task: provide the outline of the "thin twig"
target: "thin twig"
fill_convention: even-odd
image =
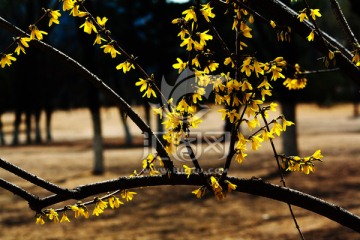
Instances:
[[[286,184],[284,176],[282,172],[281,165],[280,166],[279,156],[277,152],[273,141],[272,138],[269,138],[274,155],[277,164],[278,170],[283,186],[286,187]],[[302,239],[304,240],[305,239],[303,234],[297,221],[296,217],[290,204],[291,203],[287,203],[288,207],[292,217],[294,223],[296,227],[301,238]],[[266,127],[267,131],[270,132],[270,130],[269,125],[266,119],[264,111],[261,111],[259,104],[258,107],[260,109],[262,118]]]
[[[357,39],[351,29],[343,13],[337,0],[328,0],[330,1],[333,12],[337,20],[341,26],[343,31],[345,32],[345,36],[346,35],[350,45],[354,46],[352,47],[358,46],[360,47],[359,43]]]
[[[55,193],[59,194],[62,193],[68,193],[68,190],[60,187],[43,179],[24,170],[14,165],[7,161],[0,158],[0,168],[2,168],[32,183],[49,191]]]

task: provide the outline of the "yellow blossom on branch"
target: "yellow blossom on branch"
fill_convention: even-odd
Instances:
[[[106,23],[108,20],[109,19],[105,17],[101,18],[97,16],[96,19],[97,23],[103,28],[104,28]]]
[[[252,150],[256,151],[261,145],[261,142],[263,142],[263,140],[260,135],[255,135],[250,138],[252,145]]]
[[[31,40],[30,38],[26,37],[18,37],[16,40],[18,45],[15,50],[15,53],[16,51],[17,55],[20,55],[20,51],[24,53],[25,54],[26,54],[25,49],[25,48],[29,47],[28,41],[29,43]]]
[[[234,68],[235,66],[234,62],[232,61],[231,57],[227,57],[226,59],[225,57],[224,64],[225,65],[229,65],[231,62],[231,67]]]
[[[12,61],[16,61],[16,58],[11,55],[13,54],[2,54],[2,59],[1,57],[0,64],[3,69],[6,65],[9,66],[12,64]]]
[[[282,127],[283,131],[286,131],[287,126],[291,126],[296,124],[295,123],[291,121],[286,120],[284,116],[282,118]]]
[[[94,215],[98,216],[103,213],[105,208],[107,208],[108,203],[98,198],[95,200],[96,204],[95,202],[95,207],[94,207],[92,215]]]
[[[38,214],[37,218],[36,219],[36,224],[40,224],[41,225],[45,224],[44,216],[42,214]]]
[[[63,213],[62,217],[60,221],[60,223],[69,222],[70,222],[70,220],[67,215],[66,213]]]
[[[178,69],[178,73],[180,74],[187,66],[187,62],[183,62],[180,58],[175,59],[179,62],[172,65],[174,69]]]
[[[184,40],[186,35],[190,34],[189,33],[187,29],[183,28],[182,28],[180,32],[179,32],[177,36],[179,36],[181,40]]]
[[[354,55],[352,59],[352,63],[353,61],[358,67],[358,63],[360,63],[360,57],[359,50],[354,51],[352,52]]]
[[[134,64],[127,60],[125,62],[121,63],[118,65],[116,67],[117,70],[121,70],[122,69],[124,74],[132,69],[136,69],[135,68]]]
[[[114,58],[115,58],[118,53],[120,55],[121,53],[115,49],[115,48],[113,44],[113,42],[111,42],[109,43],[104,45],[99,48],[104,48],[104,53],[109,53],[113,59]]]
[[[73,0],[61,0],[63,3],[63,11],[65,11],[72,10],[74,6],[75,1]]]
[[[89,213],[87,207],[83,205],[72,205],[74,206],[70,206],[70,208],[75,214],[75,218],[81,217],[82,216],[86,218],[89,218]]]
[[[219,63],[213,61],[209,63],[208,66],[205,67],[204,72],[204,73],[209,74],[211,72],[217,71],[215,70],[219,67]]]
[[[244,37],[248,38],[252,38],[252,34],[251,33],[252,29],[244,22],[242,21],[240,24],[240,30],[242,33]]]
[[[307,37],[307,39],[310,43],[310,41],[314,41],[314,35],[315,37],[314,32],[314,31],[313,29]]]
[[[302,78],[296,79],[287,78],[283,83],[283,85],[289,89],[290,90],[295,89],[295,90],[299,89],[303,89],[306,85],[307,84],[307,80],[306,78]]]
[[[101,45],[103,41],[107,41],[100,36],[102,35],[98,33],[96,36],[95,40],[93,44],[93,45],[97,44]]]
[[[53,209],[49,209],[49,213],[46,214],[49,219],[50,220],[55,222],[53,223],[57,223],[59,222],[58,213]]]
[[[36,39],[41,40],[43,39],[43,35],[47,35],[48,33],[44,31],[39,30],[36,25],[30,25],[29,28],[31,32],[30,34],[30,38],[31,40]]]
[[[319,9],[310,9],[310,15],[314,21],[315,19],[316,21],[316,17],[321,17],[322,16]]]
[[[251,64],[252,57],[251,59],[251,57],[247,57],[243,62],[241,70],[241,72],[245,72],[245,73],[247,77],[250,77],[251,73],[254,69],[254,68]]]
[[[222,200],[225,196],[223,192],[223,189],[222,188],[215,177],[213,176],[210,177],[211,186],[214,192],[215,196],[218,200]]]
[[[155,92],[153,88],[152,89],[151,85],[149,85],[146,91],[143,95],[142,97],[144,97],[146,95],[147,98],[150,98],[152,96],[156,98],[157,97]]]
[[[303,20],[306,19],[308,20],[308,17],[305,10],[303,10],[298,16],[298,17],[300,21],[301,22],[305,21]]]
[[[57,24],[61,23],[59,22],[59,18],[61,15],[59,11],[60,10],[50,10],[49,8],[48,13],[48,15],[50,19],[49,22],[49,26],[48,24],[49,28],[53,23]]]
[[[210,3],[206,3],[208,4],[202,4],[202,9],[200,11],[208,23],[209,21],[210,23],[210,19],[208,18],[214,18],[215,16],[214,12],[213,14],[212,11],[213,8],[210,7]]]
[[[228,185],[228,192],[233,192],[231,191],[236,190],[237,186],[237,185],[234,184],[227,180],[223,181]]]
[[[276,121],[275,121],[273,126],[271,130],[272,135],[274,132],[277,136],[281,136],[280,135],[283,130],[282,125],[281,125]]]
[[[84,28],[84,32],[90,34],[91,34],[93,30],[96,34],[97,32],[97,30],[91,19],[88,16],[85,21],[86,22],[82,24],[79,28]]]
[[[270,25],[273,27],[271,28],[276,28],[276,23],[272,20],[270,20]]]
[[[127,200],[125,201],[131,201],[136,193],[137,192],[133,192],[126,190],[122,190],[121,193],[122,198],[125,199]]]
[[[123,204],[124,204],[124,203],[120,201],[120,199],[114,196],[111,196],[108,201],[109,201],[109,205],[112,209],[117,208],[121,207],[119,206]]]
[[[182,44],[181,42],[180,47],[182,47],[186,45],[187,46],[186,50],[189,51],[193,50],[192,49],[192,45],[196,44],[195,43],[195,41],[190,37],[186,37],[188,38],[184,38]]]
[[[194,194],[197,198],[201,198],[205,195],[206,191],[206,188],[202,187],[201,187],[197,189],[193,191],[192,190],[192,194]]]
[[[76,5],[72,7],[70,14],[71,15],[75,17],[84,17],[88,15],[88,12],[80,11],[79,8],[80,6],[78,5]]]
[[[185,15],[185,21],[188,21],[192,19],[196,22],[197,22],[197,17],[194,9],[193,8],[192,6],[191,8],[186,10],[181,13],[184,15]]]
[[[268,72],[266,73],[272,72],[272,75],[271,80],[277,81],[276,80],[279,78],[285,78],[285,76],[280,72],[283,70],[275,65],[272,65]]]
[[[187,165],[183,165],[184,171],[187,176],[187,179],[188,177],[189,179],[191,172],[192,174],[193,168],[188,167]]]

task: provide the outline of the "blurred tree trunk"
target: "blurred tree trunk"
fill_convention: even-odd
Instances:
[[[291,121],[296,124],[287,128],[285,132],[282,133],[282,148],[283,154],[290,156],[293,155],[299,155],[298,146],[297,135],[296,114],[297,92],[293,90],[284,89],[284,86],[279,86],[280,92],[279,101],[281,106],[282,112],[286,119],[286,120]],[[296,48],[296,44],[292,41],[290,42],[279,42],[284,54],[284,58],[289,64],[294,65],[298,56]],[[286,0],[288,1],[283,1],[289,6],[290,4],[290,0]],[[290,76],[291,72],[287,71],[287,75]]]
[[[294,126],[288,127],[285,132],[282,133],[282,143],[283,153],[288,156],[293,155],[298,155],[298,150],[297,133],[297,129],[296,125]],[[296,121],[296,105],[295,101],[286,101],[286,99],[282,99],[281,104],[282,112],[286,119],[291,121],[295,123]]]
[[[87,101],[91,116],[93,129],[93,143],[94,157],[93,174],[102,174],[104,171],[104,167],[103,160],[104,162],[103,151],[103,142],[101,124],[100,107],[99,90],[89,82],[84,82],[85,91],[87,91],[88,97]],[[84,32],[78,31],[80,41],[81,41],[83,58],[82,61],[85,67],[89,69],[97,75],[97,65],[94,61],[94,56],[95,54],[92,41]],[[92,3],[88,1],[87,7],[91,13],[94,7]],[[79,27],[83,23],[84,19],[80,18],[77,18],[77,22]]]
[[[97,91],[93,86],[90,86],[91,90],[88,92],[93,93],[90,97],[90,103],[89,108],[90,110],[93,127],[93,139],[94,159],[93,174],[101,174],[104,172],[103,155],[103,144],[102,133],[101,122],[100,105],[98,96]]]

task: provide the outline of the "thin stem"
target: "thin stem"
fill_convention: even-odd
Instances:
[[[32,183],[49,191],[55,193],[68,193],[68,190],[60,187],[43,179],[24,170],[14,165],[7,161],[0,158],[0,168],[2,168]]]
[[[337,0],[328,0],[330,1],[333,12],[336,17],[337,20],[342,27],[342,28],[346,35],[351,46],[355,47],[357,46],[360,47],[359,43],[357,39],[351,29],[343,13]]]
[[[120,44],[111,37],[111,33],[107,30],[101,26],[99,24],[95,18],[86,8],[83,3],[84,2],[80,2],[81,7],[88,13],[88,16],[96,27],[98,29],[104,34],[109,42],[112,42],[121,53],[121,54],[125,55],[126,59],[130,61],[141,74],[142,75],[144,79],[150,79],[152,80],[151,84],[164,101],[164,103],[168,101],[159,88],[152,77],[149,76],[149,75],[136,60],[136,58],[127,52],[124,48],[120,46]],[[159,101],[159,102],[161,106],[161,101]]]
[[[277,165],[281,181],[284,187],[286,187],[286,184],[284,176],[280,165],[279,156],[277,152],[273,141],[271,137],[269,140],[270,140],[271,145]],[[288,203],[287,202],[288,207],[295,225],[301,238],[302,239],[304,240],[305,239],[298,223],[295,215],[293,211],[292,206]],[[266,119],[264,111],[261,111],[261,115],[268,132],[270,132],[269,124],[268,123]],[[258,106],[259,108],[260,110],[260,106]]]
[[[1,178],[0,179],[0,187],[5,189],[29,202],[34,202],[39,199],[38,198],[38,197],[28,192],[22,188],[5,180]]]
[[[310,18],[309,18],[311,22],[315,28],[315,29],[323,44],[327,49],[329,51],[330,51],[329,47],[326,41],[325,40],[321,30],[320,29],[316,21],[310,16]],[[307,0],[303,0],[304,3],[306,7],[308,13],[310,14],[311,10]]]

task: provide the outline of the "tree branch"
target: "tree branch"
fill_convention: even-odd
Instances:
[[[39,177],[28,172],[0,158],[0,167],[24,179],[36,185],[56,194],[67,193],[67,190],[60,187],[43,179],[39,178]]]
[[[311,211],[334,221],[355,231],[360,233],[360,217],[340,207],[305,193],[295,190],[264,182],[260,179],[243,179],[231,177],[226,177],[230,182],[237,185],[236,191],[264,197],[293,205]],[[119,177],[121,178],[80,186],[72,190],[72,195],[54,195],[40,199],[37,204],[38,209],[44,208],[57,203],[71,199],[79,200],[90,196],[120,189],[140,188],[145,186],[184,185],[200,186],[203,185],[203,177],[197,174],[191,174],[188,179],[186,174],[173,173],[171,179],[164,175],[160,176]],[[209,177],[211,176],[205,173],[205,176]]]

